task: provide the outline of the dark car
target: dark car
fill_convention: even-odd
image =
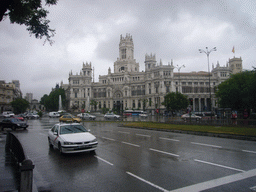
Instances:
[[[3,119],[0,123],[0,129],[3,130],[5,128],[12,128],[12,130],[16,130],[18,128],[23,128],[25,130],[28,126],[29,125],[25,122],[15,118],[5,118],[7,119]]]

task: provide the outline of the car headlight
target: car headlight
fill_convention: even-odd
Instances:
[[[71,142],[64,142],[64,145],[73,145],[75,143]]]
[[[96,137],[95,139],[90,142],[97,142],[97,141]]]
[[[20,126],[20,124],[17,124],[17,126]]]

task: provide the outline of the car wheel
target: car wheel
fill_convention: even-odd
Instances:
[[[28,127],[24,127],[24,130],[28,129],[26,128]]]
[[[61,143],[60,144],[59,142],[58,147],[60,154],[63,154]]]
[[[12,130],[16,131],[14,130],[16,130],[16,126],[14,124],[12,127]]]
[[[50,138],[48,138],[49,149],[50,147],[52,150],[53,146],[50,141]]]
[[[78,123],[79,122],[75,120],[74,123]]]
[[[91,116],[89,119],[90,120],[92,120]]]

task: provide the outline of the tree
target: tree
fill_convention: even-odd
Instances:
[[[42,6],[41,0],[0,0],[0,21],[2,21],[4,17],[10,16],[9,17],[11,23],[16,23],[18,24],[27,26],[27,29],[31,35],[35,35],[36,38],[38,38],[42,39],[42,37],[46,37],[45,41],[47,41],[51,44],[54,42],[50,39],[54,36],[56,30],[50,29],[49,24],[50,21],[46,19],[47,15],[49,12],[45,9]],[[51,5],[55,5],[57,4],[57,0],[45,0],[46,5],[50,6]]]
[[[65,105],[66,103],[66,99],[65,90],[61,88],[56,88],[56,89],[52,91],[49,95],[49,96],[46,94],[42,97],[40,103],[44,105],[47,111],[57,111],[59,107],[59,95],[61,95],[62,101],[62,106],[67,106]]]
[[[29,102],[26,100],[22,98],[18,98],[13,101],[11,103],[13,110],[14,113],[17,114],[24,113],[29,106]]]
[[[184,95],[178,92],[173,92],[166,94],[164,98],[164,102],[161,104],[165,106],[167,111],[169,112],[170,110],[172,113],[173,116],[173,112],[177,110],[186,109],[188,106],[189,102],[187,96]]]
[[[245,71],[240,73],[232,75],[229,79],[221,83],[217,88],[216,96],[218,99],[218,104],[219,104],[221,108],[230,108],[234,110],[237,110],[252,109],[256,110],[256,71]]]
[[[96,111],[98,102],[92,99],[90,101],[90,105],[94,106],[94,110]]]
[[[142,101],[143,111],[147,110],[146,109],[146,104],[148,101],[148,99],[144,98],[139,101]]]

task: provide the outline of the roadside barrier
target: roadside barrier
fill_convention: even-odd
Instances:
[[[16,168],[18,168],[18,175],[17,177],[19,181],[19,192],[32,192],[33,176],[33,171],[34,167],[33,162],[29,159],[27,159],[22,146],[18,139],[13,133],[9,132],[8,131],[6,141],[5,150],[11,154],[17,166]]]

